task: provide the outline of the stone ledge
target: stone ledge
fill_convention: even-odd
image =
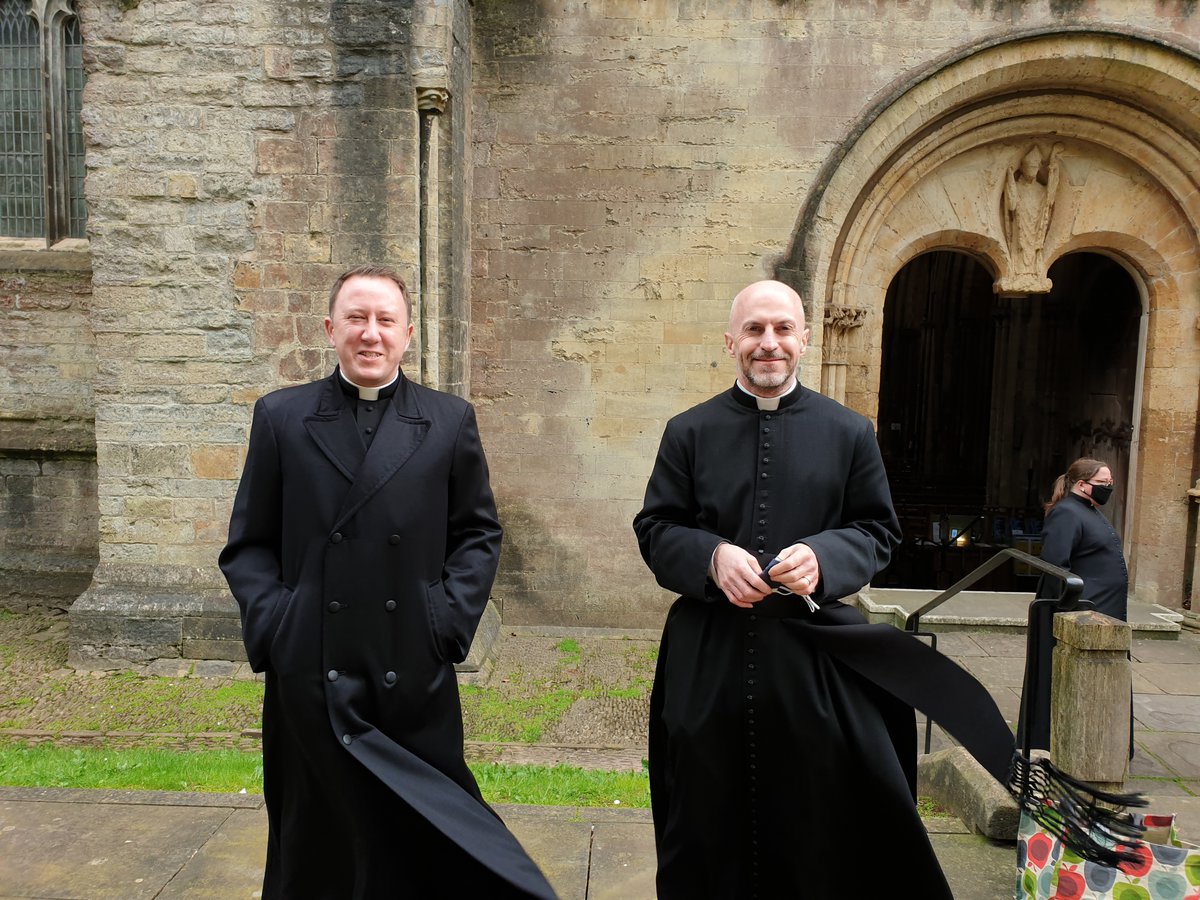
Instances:
[[[969,828],[991,839],[1010,841],[1016,841],[1019,820],[1019,808],[1014,798],[963,747],[957,746],[918,757],[918,791],[962,820]]]
[[[245,677],[246,658],[241,636],[239,608],[228,592],[198,590],[186,593],[171,593],[134,588],[92,584],[69,608],[69,664],[80,671],[130,670],[172,675],[191,672],[210,677]],[[485,679],[494,665],[497,639],[502,623],[496,605],[489,600],[465,660],[454,667],[461,682],[470,683]]]

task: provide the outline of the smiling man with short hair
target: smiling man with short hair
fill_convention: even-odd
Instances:
[[[269,828],[263,897],[326,900],[419,897],[554,898],[545,878],[482,797],[463,757],[463,728],[454,664],[465,658],[495,577],[502,536],[473,410],[463,399],[412,383],[399,368],[413,334],[407,290],[399,274],[383,266],[360,266],[343,273],[333,286],[325,329],[340,364],[328,378],[266,394],[255,404],[249,448],[220,564],[241,611],[247,659],[266,679],[263,718],[264,779]]]

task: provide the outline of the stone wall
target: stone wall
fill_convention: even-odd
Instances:
[[[101,506],[99,563],[92,586],[72,610],[73,658],[79,665],[136,662],[183,652],[194,639],[197,655],[236,658],[241,652],[232,602],[216,566],[244,453],[252,403],[264,392],[328,373],[334,360],[322,328],[328,288],[338,272],[363,260],[384,261],[413,274],[419,262],[418,207],[417,77],[449,80],[452,23],[460,4],[430,6],[372,0],[113,4],[110,0],[81,0],[88,77],[84,106],[97,357],[96,428]],[[434,244],[447,260],[465,253],[448,236]],[[185,635],[184,626],[216,620]]]
[[[94,419],[91,386],[96,367],[89,316],[91,283],[86,252],[70,246],[53,251],[18,249],[15,241],[0,249],[0,313],[4,326],[0,331],[0,608],[20,610],[35,608],[66,609],[87,586],[97,559],[97,506]]]
[[[1158,6],[1123,3],[831,3],[582,2],[550,5],[481,0],[476,5],[474,255],[474,393],[495,465],[495,485],[509,530],[500,584],[508,620],[516,621],[657,626],[671,598],[656,589],[637,552],[631,529],[665,419],[734,381],[722,341],[731,296],[744,284],[796,265],[792,247],[819,229],[836,232],[842,222],[822,220],[805,202],[821,193],[850,142],[903,91],[946,60],[1025,33],[1095,28],[1140,34],[1195,49],[1200,17],[1186,5]],[[817,389],[826,341],[818,316],[826,297],[805,298],[818,313],[802,376]],[[1174,455],[1184,484],[1192,467],[1190,443]],[[874,396],[856,398],[873,415]]]
[[[240,656],[232,604],[216,565],[244,452],[252,402],[265,391],[325,374],[334,362],[321,329],[327,287],[339,270],[364,259],[384,260],[411,277],[420,336],[408,373],[474,399],[507,534],[496,598],[509,622],[654,628],[670,600],[641,564],[630,528],[665,420],[734,380],[722,341],[730,299],[743,284],[785,268],[802,275],[804,240],[840,229],[809,204],[834,178],[854,139],[889,114],[889,104],[948,60],[1031,33],[1099,29],[1190,49],[1200,40],[1200,15],[1185,4],[1015,2],[837,3],[610,0],[550,4],[541,0],[251,0],[196,3],[78,0],[89,77],[83,105],[87,153],[99,550],[94,582],[72,612],[75,661],[139,661],[172,653]],[[1171,417],[1172,446],[1157,454],[1194,480],[1193,413],[1157,412],[1149,395],[1145,422]],[[808,386],[821,385],[823,296],[811,296],[814,337],[802,369]],[[1196,358],[1195,295],[1183,295],[1175,311],[1186,361]]]

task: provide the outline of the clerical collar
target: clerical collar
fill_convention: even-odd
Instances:
[[[349,380],[339,369],[338,374],[340,383],[344,392],[349,396],[364,400],[376,400],[392,396],[396,389],[400,375],[399,371],[394,379],[387,385],[375,387],[364,387],[356,384]]]
[[[748,406],[752,403],[761,411],[773,411],[778,409],[782,406],[787,407],[798,397],[797,390],[799,383],[798,379],[793,379],[791,387],[782,394],[771,398],[761,397],[750,392],[739,381],[735,382],[735,395],[741,404]]]

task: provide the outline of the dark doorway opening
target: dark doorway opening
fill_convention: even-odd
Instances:
[[[1061,258],[1048,273],[1055,287],[1049,295],[996,297],[991,274],[970,255],[939,250],[913,259],[894,278],[885,299],[878,422],[880,444],[905,538],[891,565],[872,582],[877,586],[945,589],[1005,546],[1039,555],[1043,503],[1048,499],[1053,480],[1076,458],[1090,455],[1109,463],[1119,487],[1105,510],[1122,533],[1133,429],[1141,305],[1136,283],[1117,261],[1097,253],[1078,253]],[[1019,565],[1002,566],[975,587],[994,590],[1032,590],[1037,578]]]

